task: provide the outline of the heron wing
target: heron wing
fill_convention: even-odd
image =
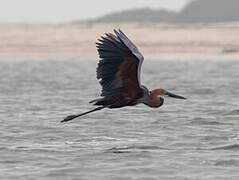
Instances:
[[[133,99],[141,97],[143,93],[141,87],[140,80],[140,76],[141,66],[144,58],[137,48],[121,30],[117,31],[114,29],[115,35],[110,33],[103,36],[98,40],[97,44],[97,48],[100,59],[101,59],[98,64],[97,71],[97,79],[100,79],[100,83],[102,87],[102,91],[101,96],[109,97],[116,95],[123,94],[125,97]]]

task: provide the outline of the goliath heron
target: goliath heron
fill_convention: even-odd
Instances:
[[[141,68],[144,58],[137,48],[129,38],[119,29],[118,31],[114,30],[115,35],[111,33],[106,33],[105,36],[101,36],[101,37],[96,44],[100,60],[98,64],[97,71],[97,77],[100,81],[99,82],[102,87],[101,98],[99,98],[89,102],[98,107],[92,110],[76,115],[72,115],[68,116],[60,122],[65,122],[86,114],[106,108],[119,108],[127,106],[133,106],[142,103],[153,108],[157,108],[163,105],[164,101],[163,96],[167,96],[180,99],[187,99],[183,97],[169,92],[163,89],[157,89],[150,91],[145,86],[141,84],[140,77]]]

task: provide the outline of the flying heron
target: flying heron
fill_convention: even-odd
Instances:
[[[103,97],[93,100],[89,102],[98,107],[94,109],[80,114],[67,116],[62,122],[66,122],[74,119],[83,115],[106,108],[119,108],[127,106],[133,106],[142,103],[153,108],[157,108],[163,105],[164,101],[163,97],[167,96],[179,99],[187,99],[183,97],[169,92],[163,89],[157,89],[150,91],[145,86],[141,84],[140,77],[141,68],[144,58],[132,41],[120,30],[114,30],[115,35],[111,33],[106,33],[105,36],[101,36],[101,37],[96,44],[100,60],[98,64],[97,71],[97,77],[100,81],[99,82],[102,87],[101,96]]]

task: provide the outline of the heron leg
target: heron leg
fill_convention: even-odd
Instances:
[[[74,115],[70,115],[63,119],[61,122],[66,122],[72,120],[76,118],[90,113],[96,111],[100,110],[109,106],[100,106],[102,107],[98,107],[94,109],[80,114]]]

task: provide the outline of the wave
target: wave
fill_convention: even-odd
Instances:
[[[227,115],[239,115],[239,109],[237,109],[230,111],[231,112],[224,114]]]
[[[238,166],[239,165],[239,161],[234,159],[231,159],[227,160],[220,160],[216,162],[215,163],[216,166],[226,166],[224,167],[233,166]]]
[[[239,150],[239,144],[230,144],[232,145],[227,145],[219,147],[212,148],[209,150]]]
[[[195,117],[197,118],[193,118],[190,123],[190,124],[197,125],[232,125],[232,123],[229,123],[221,122],[213,120],[209,120],[209,118],[207,119],[208,118]]]
[[[118,147],[114,147],[107,150],[105,151],[109,153],[109,152],[112,153],[126,153],[135,152],[140,151],[138,152],[146,151],[161,150],[172,150],[172,149],[156,146],[145,146],[141,145],[143,146],[131,145],[133,146]]]

